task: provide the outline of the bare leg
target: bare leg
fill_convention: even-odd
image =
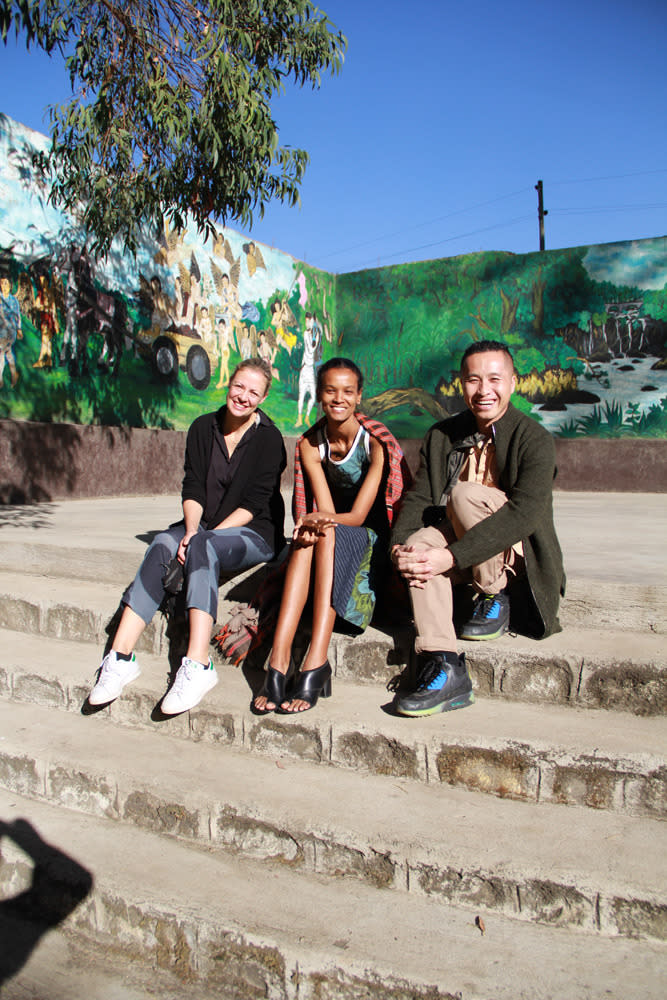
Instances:
[[[307,599],[309,590],[314,547],[310,546],[303,548],[292,547],[288,564],[278,620],[276,627],[270,661],[270,665],[281,673],[286,674],[289,667],[292,645]],[[254,702],[256,709],[260,711],[271,710],[277,706],[268,701],[264,695],[259,695]]]
[[[213,617],[204,611],[196,608],[190,608],[188,613],[189,621],[189,638],[186,656],[191,659],[206,666],[209,661],[209,648],[213,623]]]
[[[112,643],[112,649],[118,653],[124,654],[128,654],[132,653],[137,642],[146,627],[144,620],[131,609],[129,605],[125,605],[119,624]]]
[[[328,656],[328,649],[335,623],[336,613],[331,604],[334,566],[335,530],[328,530],[316,545],[313,614],[313,626],[310,646],[302,667],[303,672],[316,669],[324,664]],[[311,707],[309,703],[301,700],[293,700],[285,703],[280,707],[292,712],[307,710]]]

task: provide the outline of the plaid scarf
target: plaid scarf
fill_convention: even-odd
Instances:
[[[356,413],[355,417],[371,436],[380,442],[384,450],[389,470],[385,486],[385,503],[390,527],[398,512],[403,494],[411,485],[412,477],[403,452],[397,440],[384,424],[361,413]],[[308,431],[298,439],[295,452],[294,477],[294,489],[292,503],[292,510],[295,522],[308,512],[309,501],[314,506],[312,499],[307,496],[306,485],[300,460],[299,445],[306,436],[315,432],[326,424],[326,418],[322,418]]]

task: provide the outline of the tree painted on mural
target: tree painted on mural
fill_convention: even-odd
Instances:
[[[344,57],[345,38],[310,0],[139,0],[129,5],[115,0],[6,0],[0,3],[0,30],[4,41],[12,27],[26,42],[65,59],[74,95],[68,103],[50,108],[52,144],[40,165],[53,174],[52,202],[78,216],[91,235],[91,248],[104,254],[116,235],[130,249],[136,248],[142,226],[160,227],[165,213],[172,228],[182,228],[188,215],[205,234],[211,232],[210,218],[237,221],[247,228],[273,198],[295,205],[308,159],[306,151],[281,145],[270,104],[287,82],[318,87],[323,71],[339,71]]]
[[[398,406],[433,414],[450,412],[461,404],[457,375],[460,356],[469,343],[483,339],[501,339],[513,350],[519,379],[519,392],[533,402],[577,393],[576,375],[584,371],[586,348],[595,342],[589,331],[602,329],[608,318],[604,303],[634,291],[593,280],[583,265],[584,248],[568,251],[522,255],[488,253],[340,276],[341,302],[338,327],[343,331],[347,351],[358,357],[369,380],[367,404],[374,412],[386,412]]]

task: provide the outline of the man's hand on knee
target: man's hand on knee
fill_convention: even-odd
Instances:
[[[446,548],[417,548],[413,546],[397,545],[392,548],[392,560],[400,573],[411,587],[422,589],[429,580],[438,575],[444,574],[453,568],[455,562],[450,550]]]

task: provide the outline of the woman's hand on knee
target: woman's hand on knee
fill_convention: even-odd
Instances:
[[[324,536],[329,529],[335,526],[336,522],[334,518],[330,515],[317,512],[313,512],[298,519],[293,532],[293,540],[297,547],[308,547],[316,544],[319,539]]]
[[[176,557],[183,566],[185,563],[187,552],[187,548],[191,539],[196,534],[196,530],[192,532],[187,532],[179,544]]]

